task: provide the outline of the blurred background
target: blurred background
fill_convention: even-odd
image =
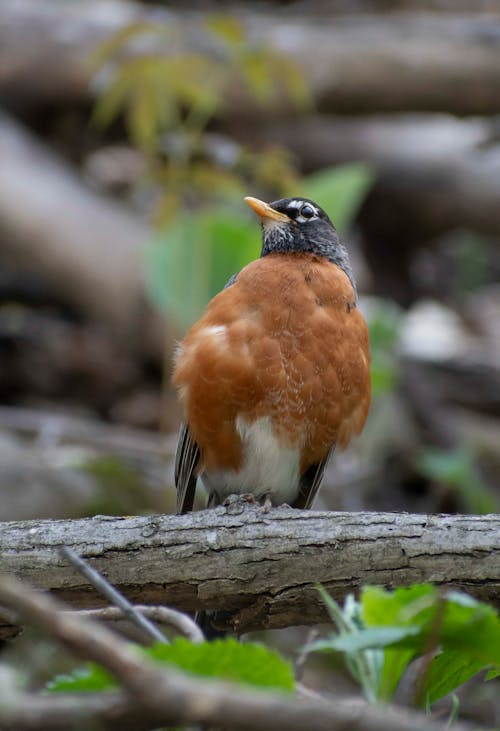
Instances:
[[[328,472],[318,508],[480,512],[500,510],[500,2],[453,0],[340,0],[300,2],[127,2],[123,0],[8,0],[0,5],[0,519],[173,511],[174,499],[172,465],[179,415],[169,382],[174,344],[230,276],[260,252],[260,229],[241,198],[248,194],[271,200],[287,195],[309,195],[327,210],[349,246],[359,284],[361,307],[371,326],[374,401],[364,435],[344,454],[337,454]]]
[[[174,344],[232,274],[260,253],[260,228],[242,198],[250,194],[270,201],[285,195],[308,195],[324,207],[349,245],[360,292],[360,306],[370,325],[373,360],[373,404],[363,436],[331,463],[316,507],[351,510],[366,509],[480,513],[500,511],[500,0],[327,0],[225,3],[195,0],[171,3],[107,0],[0,0],[0,520],[76,517],[99,513],[132,514],[174,511],[173,460],[180,414],[169,384]],[[492,698],[481,690],[467,702],[481,708],[483,722]]]

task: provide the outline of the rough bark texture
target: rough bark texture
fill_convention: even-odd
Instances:
[[[122,518],[101,517],[70,521],[26,521],[0,524],[0,571],[12,573],[42,589],[51,590],[76,607],[91,607],[105,603],[58,554],[58,546],[69,545],[86,558],[132,600],[142,603],[168,604],[186,610],[219,608],[232,611],[231,626],[238,631],[314,623],[325,620],[325,611],[314,586],[321,582],[339,601],[365,583],[380,584],[391,587],[426,581],[465,590],[475,596],[500,606],[500,515],[478,516],[419,515],[388,513],[333,513],[300,511],[282,507],[263,515],[261,508],[236,504],[182,516],[161,516]]]
[[[355,17],[320,18],[314,21],[292,13],[254,13],[250,16],[240,13],[248,28],[251,41],[257,40],[289,55],[296,61],[321,108],[343,113],[364,113],[368,111],[443,110],[461,114],[497,113],[500,107],[497,91],[500,82],[500,65],[498,61],[498,41],[500,37],[500,17],[494,14],[484,16],[416,14]],[[105,3],[93,1],[77,4],[56,0],[19,0],[15,3],[4,3],[0,11],[0,97],[17,106],[29,106],[44,101],[79,100],[88,97],[92,69],[88,59],[99,44],[113,33],[136,21],[161,21],[184,32],[186,51],[207,50],[200,31],[206,14],[180,15],[172,9],[147,8],[136,3]],[[226,99],[229,113],[262,115],[262,110],[238,84]],[[276,109],[283,106],[283,99],[277,94]]]

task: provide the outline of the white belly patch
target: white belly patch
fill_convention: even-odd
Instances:
[[[292,448],[284,446],[276,439],[270,417],[264,417],[251,423],[246,422],[242,417],[237,417],[236,427],[244,446],[244,460],[240,471],[228,470],[204,473],[202,479],[208,490],[217,493],[222,502],[228,495],[251,493],[259,497],[269,492],[273,505],[292,503],[297,496],[299,487],[299,472],[300,450],[299,446]]]

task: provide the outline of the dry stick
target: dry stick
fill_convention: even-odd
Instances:
[[[178,632],[197,644],[203,642],[205,638],[200,628],[193,619],[184,613],[169,607],[144,605],[133,605],[135,611],[159,624],[163,624],[175,628]],[[104,621],[119,621],[126,617],[125,613],[118,607],[106,607],[97,609],[86,609],[70,611],[67,613],[77,616],[81,616]]]
[[[65,558],[102,594],[114,604],[121,609],[124,615],[133,623],[145,632],[149,637],[158,642],[167,643],[168,641],[160,630],[146,617],[135,609],[133,605],[119,592],[108,582],[104,578],[100,573],[95,570],[72,549],[66,546],[59,548],[59,553]]]
[[[404,713],[394,710],[301,701],[274,693],[246,690],[232,684],[198,679],[173,670],[155,665],[106,628],[85,618],[77,618],[63,611],[65,607],[48,595],[39,593],[23,584],[12,576],[2,575],[0,579],[0,603],[14,609],[24,621],[35,625],[80,657],[98,662],[121,682],[135,704],[135,713],[141,713],[144,723],[151,718],[151,726],[172,723],[205,723],[225,729],[241,729],[247,731],[312,731],[378,731],[443,731],[444,727],[414,713]],[[4,723],[5,703],[0,703],[0,725]],[[12,708],[7,708],[9,722],[14,726]],[[466,727],[455,726],[455,731],[460,731]]]

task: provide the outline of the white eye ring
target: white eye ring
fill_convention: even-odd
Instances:
[[[300,208],[299,215],[306,219],[309,219],[314,217],[316,213],[315,209],[308,203],[306,203]]]

